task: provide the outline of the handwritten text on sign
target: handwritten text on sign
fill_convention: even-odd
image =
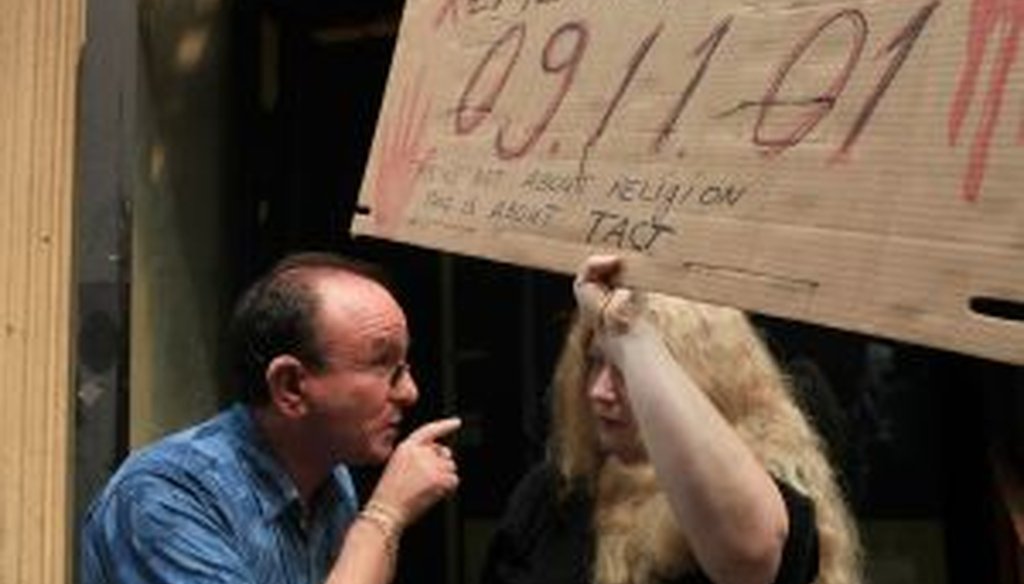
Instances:
[[[566,269],[588,250],[613,248],[641,255],[652,268],[642,283],[783,315],[945,346],[951,343],[934,335],[946,319],[978,318],[963,309],[977,295],[1020,301],[1024,296],[1024,257],[1024,212],[1018,186],[1024,183],[1024,66],[1017,64],[1024,21],[1024,0],[824,2],[794,7],[792,2],[551,0],[409,0],[360,202],[369,214],[355,218],[355,231],[547,268]],[[800,293],[760,294],[749,279],[768,287],[800,281]],[[987,353],[988,340],[968,339],[966,350]],[[915,307],[940,318],[922,318]]]

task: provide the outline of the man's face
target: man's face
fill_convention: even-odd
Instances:
[[[391,295],[381,285],[348,275],[335,274],[322,277],[314,284],[321,300],[316,332],[326,359],[326,368],[320,373],[311,372],[307,382],[309,448],[327,448],[333,463],[372,464],[383,463],[391,454],[399,435],[403,412],[417,401],[418,389],[406,363],[409,338],[404,313]]]

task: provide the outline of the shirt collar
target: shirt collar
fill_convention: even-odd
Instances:
[[[236,404],[227,413],[227,422],[237,441],[237,451],[244,464],[248,465],[255,477],[256,491],[263,517],[269,520],[275,520],[283,513],[293,508],[299,508],[301,501],[298,490],[291,478],[275,457],[263,433],[255,423],[249,407],[243,404]],[[355,492],[348,469],[343,465],[338,465],[332,472],[329,479],[313,502],[318,509],[331,506],[340,502],[348,507],[355,508]]]

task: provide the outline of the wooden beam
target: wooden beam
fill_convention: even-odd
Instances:
[[[0,24],[0,68],[5,80],[0,86],[0,325],[0,372],[3,406],[0,410],[0,561],[0,582],[13,584],[56,584],[70,581],[70,480],[72,400],[71,381],[71,320],[73,211],[77,70],[83,36],[83,3],[79,0],[6,0]]]

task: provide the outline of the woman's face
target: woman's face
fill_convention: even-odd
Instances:
[[[625,392],[624,380],[619,370],[604,360],[597,349],[592,348],[589,355],[585,388],[599,446],[603,453],[615,456],[626,464],[646,460],[646,452],[640,437],[639,431]]]

